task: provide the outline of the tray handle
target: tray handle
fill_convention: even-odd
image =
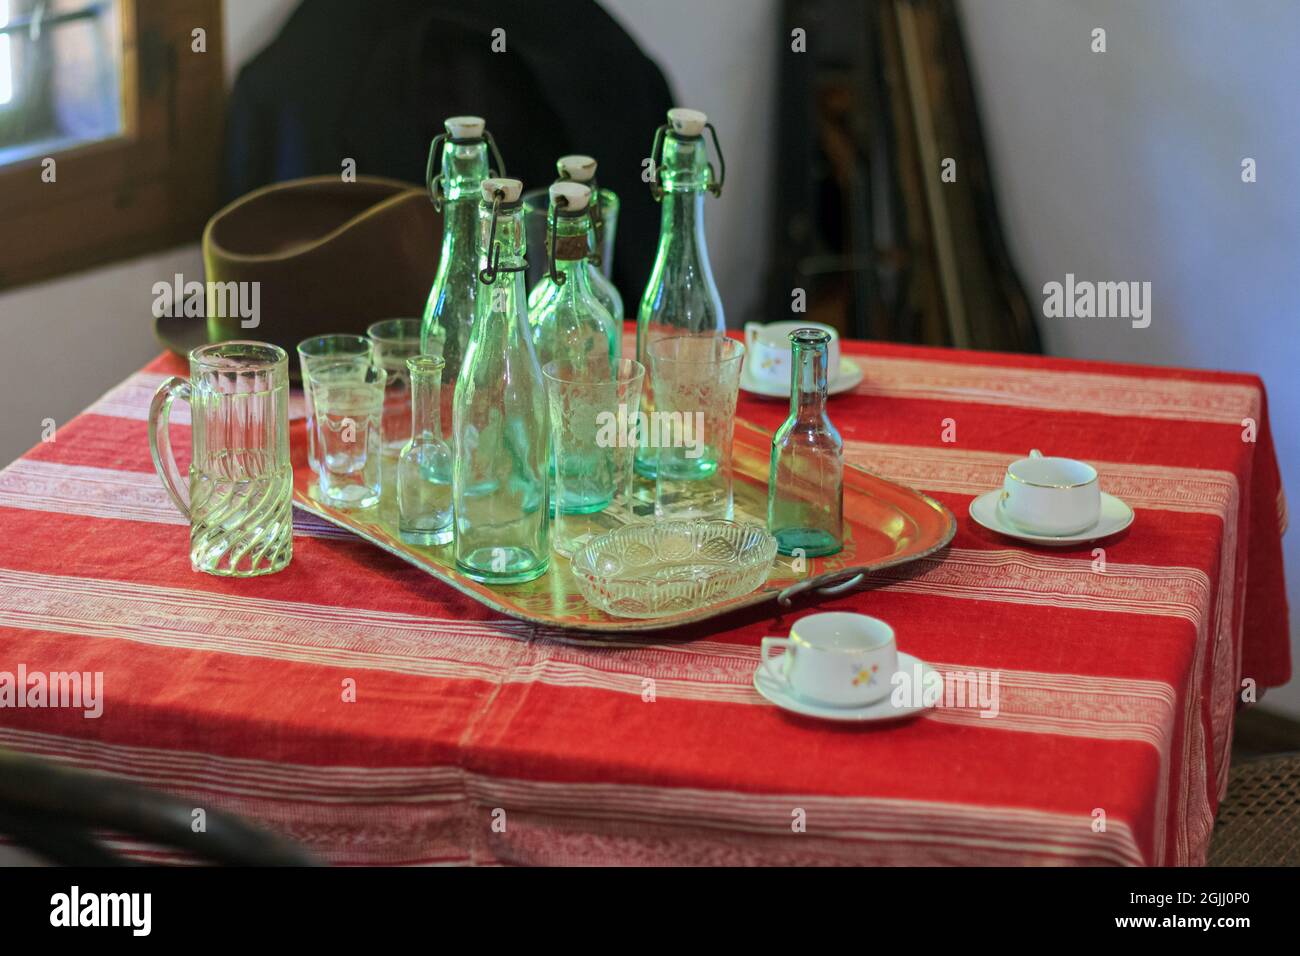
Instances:
[[[847,592],[862,582],[867,572],[858,568],[826,573],[794,584],[779,592],[776,599],[782,607],[789,607],[792,603],[793,598],[807,591],[815,589],[817,593],[826,596],[835,596]]]

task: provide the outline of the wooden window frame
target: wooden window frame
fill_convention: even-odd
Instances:
[[[43,155],[0,167],[0,291],[198,240],[206,222],[217,207],[225,99],[221,0],[121,0],[123,132],[117,137],[50,153],[56,162],[54,183],[42,181]],[[206,30],[206,52],[192,52],[192,30]]]

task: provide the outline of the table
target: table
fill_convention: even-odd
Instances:
[[[190,571],[185,525],[152,472],[144,420],[152,391],[184,362],[163,355],[0,474],[0,670],[103,672],[103,716],[65,709],[0,709],[0,745],[119,775],[261,821],[338,864],[648,863],[1201,864],[1226,776],[1239,681],[1266,689],[1290,678],[1280,535],[1286,517],[1261,382],[1254,376],[847,342],[843,351],[865,365],[864,382],[829,405],[851,462],[926,491],[952,509],[960,527],[950,548],[919,566],[880,573],[869,588],[821,605],[872,613],[894,624],[900,647],[948,673],[997,674],[999,715],[988,719],[974,705],[937,707],[921,719],[869,728],[821,724],[771,707],[750,686],[761,636],[788,634],[790,612],[698,635],[598,641],[501,618],[394,558],[308,516],[297,515],[292,565],[282,574],[236,582]],[[1029,549],[974,525],[966,507],[1030,446],[1095,462],[1104,488],[1133,504],[1138,518],[1127,532],[1095,545],[1059,550]],[[785,403],[742,396],[739,414],[771,429],[785,416]],[[188,455],[187,409],[178,402],[172,418],[178,456]],[[169,859],[159,848],[124,845],[142,859]]]

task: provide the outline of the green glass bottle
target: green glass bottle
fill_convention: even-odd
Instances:
[[[444,133],[433,140],[426,175],[433,202],[443,213],[443,238],[437,271],[421,320],[421,353],[444,357],[441,422],[445,438],[450,439],[450,401],[463,360],[472,325],[479,264],[477,242],[479,196],[482,182],[493,175],[505,175],[503,164],[481,117],[461,116],[446,119]],[[499,171],[490,168],[489,149]]]
[[[594,221],[588,216],[586,239],[588,248],[586,269],[592,293],[606,311],[612,316],[621,337],[624,318],[624,308],[621,296],[613,284],[596,265],[592,257],[598,242]],[[549,270],[534,285],[528,296],[530,316],[536,314],[559,289]],[[570,181],[561,178],[557,183]],[[589,203],[588,214],[592,210]]]
[[[792,331],[791,414],[774,434],[771,452],[768,497],[768,529],[777,539],[780,554],[813,557],[832,555],[841,550],[843,538],[843,441],[826,413],[829,334],[825,330],[808,328]]]
[[[493,178],[483,181],[479,214],[480,288],[476,294],[474,325],[454,392],[452,497],[455,520],[455,559],[458,570],[477,581],[493,584],[510,584],[536,579],[548,569],[550,546],[549,464],[551,455],[544,385],[528,326],[524,291],[525,245],[521,182],[511,179]]]
[[[553,361],[569,363],[585,369],[595,378],[610,378],[621,356],[622,328],[594,294],[589,263],[589,206],[591,191],[587,186],[571,182],[558,182],[550,187],[549,230],[548,242],[551,268],[538,287],[549,284],[547,294],[530,301],[529,320],[539,365],[543,367]]]
[[[560,180],[573,182],[588,186],[592,193],[588,207],[592,226],[589,237],[588,271],[593,292],[618,324],[620,337],[625,316],[624,304],[618,289],[608,277],[608,271],[602,259],[608,248],[605,240],[606,212],[612,222],[615,211],[609,208],[617,205],[617,196],[610,191],[599,187],[596,179],[597,161],[590,156],[575,154],[564,156],[557,160],[557,172]]]
[[[650,369],[649,342],[673,335],[710,333],[725,334],[725,317],[710,265],[704,227],[703,198],[706,191],[720,195],[726,171],[715,133],[704,113],[678,107],[668,111],[668,123],[657,131],[651,157],[658,181],[651,183],[652,192],[662,205],[660,239],[651,275],[640,303],[637,326],[637,360]],[[647,479],[656,477],[658,448],[639,447],[635,464],[636,472]],[[709,162],[704,130],[712,132],[722,174],[718,176]],[[649,415],[654,409],[652,380],[643,388],[642,409]]]

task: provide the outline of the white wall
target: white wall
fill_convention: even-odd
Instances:
[[[1268,391],[1271,421],[1290,502],[1300,501],[1300,373],[1300,311],[1296,302],[1300,269],[1300,122],[1295,97],[1300,84],[1300,5],[1291,0],[1249,0],[1229,5],[1206,0],[1075,0],[1069,3],[963,0],[962,7],[1000,205],[1012,252],[1032,299],[1041,304],[1042,285],[1072,272],[1080,279],[1151,281],[1153,309],[1150,328],[1094,319],[1039,320],[1050,352],[1071,356],[1249,371],[1263,375]],[[1284,539],[1293,610],[1293,659],[1300,659],[1300,536],[1293,531]],[[1271,706],[1300,716],[1300,681],[1267,695]],[[1258,182],[1241,182],[1242,157],[1257,160]],[[1106,29],[1107,52],[1090,52],[1092,28]]]
[[[240,66],[267,45],[276,35],[284,22],[298,5],[298,0],[224,0],[225,54],[227,80],[232,82]]]
[[[41,441],[44,420],[52,419],[58,428],[109,389],[162,351],[153,334],[152,284],[177,273],[200,277],[203,263],[195,245],[0,294],[0,328],[3,332],[2,404],[5,412],[0,417],[0,462],[7,463]]]

